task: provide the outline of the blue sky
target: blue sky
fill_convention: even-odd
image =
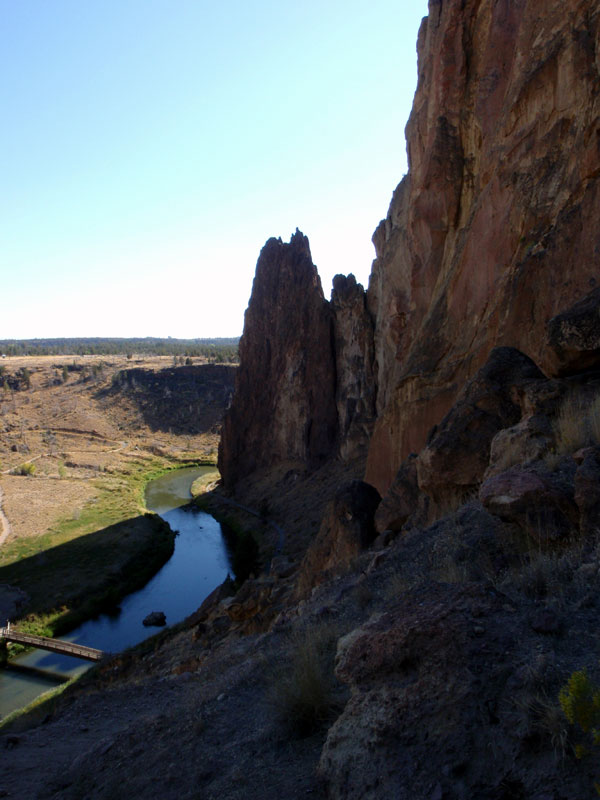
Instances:
[[[416,84],[416,38],[421,18],[427,13],[426,0],[402,3],[397,0],[304,0],[222,0],[0,0],[0,170],[3,190],[0,199],[0,338],[63,336],[231,336],[240,334],[260,248],[271,235],[288,240],[297,226],[308,236],[327,298],[333,274],[353,272],[366,285],[374,253],[370,238],[406,168],[404,130]]]

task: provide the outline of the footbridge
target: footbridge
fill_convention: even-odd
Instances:
[[[71,656],[95,662],[99,661],[107,655],[105,652],[94,648],[48,637],[36,636],[15,631],[9,624],[5,627],[0,628],[0,641],[11,642],[48,651]]]

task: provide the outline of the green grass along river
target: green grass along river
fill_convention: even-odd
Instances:
[[[103,614],[89,620],[61,638],[112,652],[118,652],[139,642],[157,632],[157,628],[144,627],[141,620],[152,611],[164,611],[169,625],[180,621],[194,611],[211,591],[224,580],[231,568],[220,524],[210,515],[190,505],[192,483],[203,474],[214,471],[214,467],[194,467],[171,471],[147,484],[145,498],[147,508],[159,514],[178,533],[173,554],[169,560],[142,589],[127,596],[119,603],[120,612],[111,615]],[[0,671],[0,719],[26,705],[39,695],[65,680],[86,670],[91,665],[78,659],[35,650],[27,653],[10,663],[8,668]]]

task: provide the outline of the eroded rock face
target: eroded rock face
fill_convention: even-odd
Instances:
[[[484,367],[468,382],[455,405],[438,426],[433,429],[426,446],[418,456],[417,465],[419,487],[438,503],[450,503],[476,487],[482,479],[488,465],[492,440],[498,432],[517,423],[521,416],[521,402],[530,384],[545,382],[544,377],[533,361],[516,349],[506,347],[494,349]]]
[[[598,359],[597,305],[600,199],[600,91],[600,9],[590,0],[519,0],[513,3],[484,0],[433,2],[418,36],[419,81],[407,132],[409,172],[395,190],[387,216],[373,235],[376,254],[366,299],[352,277],[337,277],[330,306],[323,299],[305,238],[298,232],[288,246],[271,239],[261,253],[243,341],[237,396],[225,425],[221,461],[225,481],[229,486],[249,471],[287,459],[310,464],[336,453],[350,460],[369,443],[365,480],[385,495],[407,455],[421,452],[433,427],[450,414],[468,381],[483,367],[494,347],[514,347],[534,360],[545,374],[570,374]],[[468,487],[480,481],[487,466],[490,437],[536,412],[548,414],[557,394],[549,382],[545,397],[523,397],[519,412],[489,427],[489,411],[478,401],[471,404],[470,435],[477,439],[477,414],[483,430],[479,442],[471,447],[471,462],[440,463],[438,441],[435,460],[429,443],[419,462],[419,482],[435,495],[433,474],[450,465],[454,484]],[[562,312],[593,292],[565,317]]]
[[[327,510],[317,536],[309,548],[301,565],[297,586],[299,597],[307,594],[309,590],[333,574],[341,572],[349,568],[352,562],[375,538],[374,516],[381,499],[379,494],[375,488],[361,481],[354,481],[339,490]]]
[[[244,333],[240,342],[240,361],[232,404],[225,417],[219,453],[219,467],[225,486],[231,486],[250,472],[284,461],[300,461],[314,466],[333,454],[337,441],[337,412],[335,400],[335,370],[333,314],[323,294],[319,277],[311,258],[308,239],[298,230],[287,245],[279,239],[270,239],[262,249],[257,265],[251,298],[245,316]]]
[[[105,394],[110,402],[120,402],[122,395],[134,401],[146,424],[153,430],[165,430],[177,433],[197,433],[211,430],[219,426],[233,394],[236,366],[201,364],[197,365],[175,367],[156,371],[142,368],[125,369],[115,374],[112,384]]]
[[[335,316],[336,402],[339,422],[340,454],[342,458],[351,458],[366,452],[375,419],[376,390],[374,376],[374,338],[373,323],[366,306],[366,292],[353,276],[335,275],[331,303]]]
[[[588,293],[598,282],[600,187],[599,112],[600,12],[596,3],[571,0],[496,2],[490,0],[430,2],[430,15],[422,24],[418,40],[419,82],[407,131],[409,173],[395,191],[387,217],[373,235],[377,256],[369,284],[368,305],[374,319],[378,418],[371,443],[366,479],[384,493],[406,455],[421,450],[430,429],[449,411],[466,380],[483,364],[494,345],[515,345],[548,371],[555,356],[545,346],[546,321]]]
[[[401,466],[388,492],[377,509],[375,517],[375,525],[378,532],[382,533],[387,530],[394,532],[400,531],[402,527],[418,508],[419,504],[419,492],[417,472],[417,457],[414,453],[410,455]]]
[[[506,690],[507,672],[500,667],[514,647],[510,637],[501,632],[501,601],[474,584],[461,587],[439,584],[424,596],[421,592],[409,593],[388,612],[377,616],[339,641],[336,662],[336,676],[352,688],[352,698],[328,732],[318,768],[328,788],[328,797],[349,800],[377,800],[384,797],[397,798],[468,797],[458,790],[459,777],[466,768],[483,776],[486,760],[480,756],[495,735],[496,712],[502,706],[498,699]],[[491,649],[481,647],[480,631],[494,628]],[[485,784],[501,783],[501,778],[488,773]],[[504,759],[501,745],[494,756]]]

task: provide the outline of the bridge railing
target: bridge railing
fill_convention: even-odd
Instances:
[[[107,655],[104,651],[94,648],[48,637],[36,636],[19,632],[8,626],[0,628],[0,638],[8,642],[12,642],[26,645],[45,650],[62,654],[70,655],[92,661],[99,661]]]

